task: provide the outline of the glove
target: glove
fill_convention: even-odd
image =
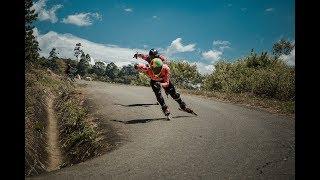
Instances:
[[[134,69],[138,69],[138,64],[136,64],[138,63],[134,64]]]
[[[155,82],[155,84],[156,86],[161,88],[161,82]]]
[[[137,52],[136,54],[134,54],[133,58],[136,58],[137,60],[138,54]]]
[[[157,88],[161,88],[161,83],[159,82],[154,82],[153,87]]]

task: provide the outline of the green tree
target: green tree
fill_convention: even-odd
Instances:
[[[92,69],[93,70],[93,74],[94,73],[98,76],[103,76],[105,72],[106,67],[104,63],[99,61],[97,62],[95,62],[95,64]]]
[[[78,61],[79,56],[82,57],[80,56],[84,53],[82,49],[81,51],[82,44],[81,46],[81,43],[77,43],[74,49],[74,54]]]
[[[88,61],[87,56],[88,54],[86,55],[82,52],[79,63],[78,62],[77,69],[77,73],[81,75],[82,76],[86,75],[87,74],[90,67],[89,61]]]
[[[56,48],[52,48],[52,50],[50,51],[48,59],[56,59],[54,60],[58,59],[58,56],[56,56],[60,53],[56,52]]]
[[[28,67],[29,63],[39,63],[38,58],[39,60],[39,55],[38,51],[40,50],[39,47],[38,43],[36,39],[33,34],[33,30],[34,26],[31,24],[37,19],[37,15],[34,10],[31,10],[31,8],[33,4],[32,0],[25,0],[25,62]]]
[[[271,66],[273,62],[271,58],[270,57],[267,52],[263,52],[259,55],[252,50],[250,55],[246,58],[247,66],[250,68],[262,68]]]
[[[59,53],[57,51],[56,53],[56,48],[52,48],[52,49],[49,54],[48,59],[48,67],[53,70],[56,71],[59,69],[58,63],[57,62],[58,58],[57,54]]]
[[[289,55],[291,51],[292,51],[295,46],[295,44],[290,42],[290,41],[287,40],[282,38],[280,41],[276,42],[273,46],[273,54],[274,54],[276,58],[278,58],[282,55],[284,54],[285,55]]]
[[[137,80],[139,76],[139,72],[135,70],[133,65],[126,65],[122,67],[118,75],[119,79],[119,81],[118,82],[126,84],[130,84],[134,82],[134,80]]]
[[[170,66],[171,78],[175,84],[184,88],[186,88],[190,89],[194,86],[202,82],[202,77],[200,73],[198,72],[197,67],[195,64],[192,65],[187,62],[183,61],[172,61],[169,66]]]
[[[144,73],[140,72],[138,76],[138,78],[133,81],[133,84],[137,85],[148,86],[150,85],[150,78]]]
[[[105,75],[109,77],[112,81],[113,80],[117,77],[118,77],[120,71],[116,65],[112,62],[108,64],[107,65],[105,71]]]

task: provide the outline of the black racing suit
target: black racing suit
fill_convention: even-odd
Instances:
[[[164,87],[166,94],[170,94],[171,97],[179,104],[181,109],[185,109],[186,108],[186,104],[182,100],[179,93],[176,90],[170,79],[169,84],[167,87]],[[165,103],[164,99],[161,93],[161,85],[157,83],[157,81],[151,79],[150,84],[152,88],[153,92],[154,92],[158,102],[159,102],[161,106],[163,111],[166,109],[167,109],[167,107]]]

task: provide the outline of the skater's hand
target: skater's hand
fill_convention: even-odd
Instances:
[[[137,60],[138,54],[137,52],[136,54],[134,54],[133,58],[136,58]]]
[[[138,69],[138,64],[136,64],[138,63],[134,64],[134,69]]]
[[[155,82],[155,86],[157,87],[161,87],[161,82]]]

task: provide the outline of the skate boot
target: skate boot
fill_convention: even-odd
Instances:
[[[167,120],[170,120],[171,119],[170,112],[168,106],[164,105],[163,107],[162,105],[162,110],[165,115],[167,118]]]
[[[186,112],[197,116],[197,114],[191,109],[185,106],[187,105],[183,102],[182,102],[179,104],[180,106],[179,110],[184,111]]]

